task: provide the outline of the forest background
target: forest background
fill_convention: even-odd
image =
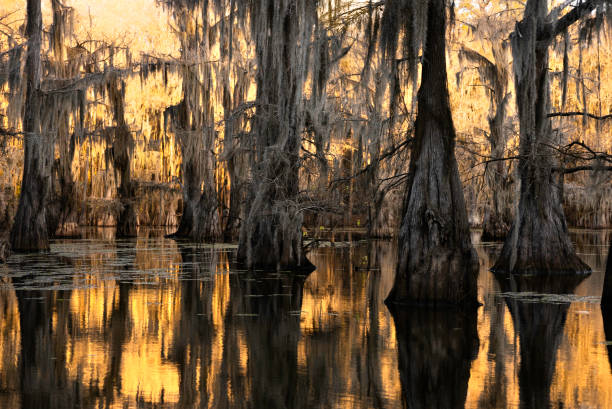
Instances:
[[[258,141],[251,133],[263,100],[256,87],[259,73],[254,37],[242,18],[232,19],[241,9],[192,9],[188,2],[142,0],[125,2],[72,0],[63,2],[42,0],[43,27],[41,88],[46,91],[40,114],[47,148],[53,149],[53,163],[48,164],[51,182],[49,235],[74,235],[78,226],[117,226],[117,231],[130,236],[137,225],[178,227],[177,233],[201,241],[237,241],[257,184]],[[392,64],[370,37],[377,35],[382,15],[379,2],[331,0],[316,7],[316,27],[302,66],[305,77],[303,95],[295,111],[300,116],[299,199],[293,211],[300,214],[310,237],[337,227],[363,229],[372,237],[389,237],[397,234],[410,153],[410,136],[416,115],[416,82],[409,78],[406,57],[399,52]],[[516,168],[519,132],[515,101],[509,36],[524,10],[522,1],[458,1],[447,37],[448,80],[452,115],[457,134],[456,151],[471,227],[483,228],[486,237],[501,240],[509,228],[518,199]],[[583,161],[610,151],[610,113],[612,109],[612,39],[592,27],[579,26],[556,39],[550,57],[551,95],[555,148],[565,167],[577,170],[565,176],[564,207],[570,227],[604,228],[612,225],[612,199],[609,174],[603,161],[588,162],[588,172],[579,171]],[[5,0],[0,7],[0,229],[9,231],[17,210],[23,167],[23,112],[25,100],[25,1]],[[205,211],[209,213],[205,226],[180,226]]]

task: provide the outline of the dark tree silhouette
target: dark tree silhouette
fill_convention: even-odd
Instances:
[[[26,86],[26,96],[23,121],[24,141],[24,165],[19,204],[11,232],[10,239],[12,249],[16,251],[37,251],[49,249],[47,217],[46,207],[50,190],[53,141],[49,139],[49,135],[41,133],[41,120],[40,116],[41,106],[41,59],[42,25],[41,0],[27,0],[27,12],[26,35],[28,39],[27,56],[25,68]]]
[[[547,0],[527,0],[523,20],[517,23],[515,30],[511,37],[517,106],[520,125],[520,157],[518,166],[520,181],[520,196],[518,210],[511,230],[507,237],[501,255],[492,270],[499,272],[533,274],[556,273],[586,273],[591,270],[576,254],[570,239],[562,205],[563,187],[563,172],[555,171],[558,167],[554,149],[555,143],[550,119],[548,115],[551,110],[549,68],[549,49],[556,36],[565,32],[582,18],[588,18],[594,11],[597,19],[612,9],[608,0],[592,0],[574,3],[570,11],[558,18],[563,9],[556,8],[549,12]]]
[[[418,108],[399,237],[399,258],[394,286],[388,297],[388,302],[430,304],[476,304],[477,257],[471,243],[463,192],[454,151],[455,145],[455,132],[450,109],[446,65],[446,31],[447,9],[445,0],[432,0],[407,6],[399,6],[392,2],[387,3],[382,23],[384,30],[394,30],[389,20],[415,18],[425,12],[426,36],[423,40],[422,76],[418,97]],[[410,31],[414,30],[412,22],[401,22],[409,25],[405,35],[415,37],[423,34]],[[395,47],[391,47],[391,57],[395,55]],[[412,54],[415,59],[418,54],[417,48]]]
[[[476,322],[476,311],[470,308],[465,312],[452,309],[447,310],[401,309],[394,306],[391,309],[395,325],[398,348],[398,362],[404,407],[421,409],[464,408],[470,375],[471,362],[477,356],[479,343]]]
[[[560,344],[570,304],[566,302],[555,303],[506,297],[506,304],[510,312],[515,329],[518,333],[520,344],[519,392],[521,408],[543,408],[550,407],[550,389],[554,373],[557,350]],[[569,276],[565,277],[547,276],[525,277],[520,276],[496,277],[503,292],[529,292],[561,294],[572,293],[584,277],[580,276]]]

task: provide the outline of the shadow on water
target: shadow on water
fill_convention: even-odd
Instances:
[[[479,343],[475,310],[462,311],[454,309],[445,309],[435,310],[414,308],[404,309],[393,307],[391,311],[396,328],[398,351],[398,363],[401,385],[403,406],[407,408],[424,409],[465,408],[471,364],[478,351]]]
[[[530,409],[540,409],[552,407],[550,396],[557,354],[571,302],[555,296],[571,294],[585,278],[584,276],[512,276],[496,277],[502,290],[514,327],[518,334],[520,342],[519,395],[521,408]],[[558,407],[563,407],[563,403],[559,403]]]

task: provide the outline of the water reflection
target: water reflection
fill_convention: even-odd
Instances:
[[[602,316],[603,324],[604,328],[605,340],[607,347],[608,357],[610,365],[610,372],[612,375],[612,308],[602,308]]]
[[[51,254],[35,256],[12,255],[8,266],[0,266],[0,408],[304,408],[356,408],[435,407],[498,408],[540,405],[572,407],[612,407],[612,374],[605,339],[610,337],[610,318],[598,306],[609,236],[604,231],[575,234],[581,254],[596,271],[574,290],[567,286],[556,291],[575,295],[554,295],[549,287],[535,289],[551,294],[545,298],[518,292],[529,287],[506,287],[486,271],[499,249],[499,245],[479,244],[481,263],[479,297],[484,306],[474,313],[402,311],[391,314],[382,302],[392,286],[396,245],[386,242],[341,242],[318,249],[308,256],[319,268],[308,277],[259,272],[252,274],[232,268],[234,246],[194,246],[166,239],[157,232],[146,232],[138,239],[116,241],[111,237],[90,232],[81,240],[54,241]]]
[[[559,276],[525,276],[512,276],[498,277],[500,286],[505,295],[505,300],[520,340],[520,365],[519,370],[520,404],[521,408],[551,408],[550,392],[554,374],[557,353],[570,305],[569,300],[552,297],[548,295],[557,294],[564,295],[573,293],[584,277]]]
[[[31,290],[33,291],[17,291],[17,297],[21,345],[18,364],[20,371],[19,376],[20,380],[19,387],[22,408],[55,408],[76,407],[80,386],[78,380],[69,380],[66,365],[66,351],[65,347],[68,335],[69,321],[67,311],[70,290],[62,290],[55,292]],[[15,279],[15,284],[24,283],[34,277],[24,276]]]
[[[444,310],[406,309],[392,307],[392,313],[396,329],[398,348],[398,362],[402,391],[402,400],[405,408],[423,409],[464,408],[467,394],[471,363],[476,356],[479,343],[476,324],[476,310],[461,311],[453,309]]]

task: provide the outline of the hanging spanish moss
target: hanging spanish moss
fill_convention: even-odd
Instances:
[[[504,29],[509,26],[507,14],[502,11],[490,16],[486,12],[486,5],[482,5],[481,14],[474,23],[473,30],[482,41],[486,41],[490,49],[491,59],[476,50],[464,47],[459,52],[459,58],[467,63],[474,64],[479,75],[481,81],[489,91],[490,99],[490,106],[488,118],[489,131],[486,137],[490,146],[490,162],[485,167],[484,177],[489,195],[484,211],[483,230],[481,240],[486,241],[501,240],[505,238],[510,228],[512,213],[511,205],[512,201],[511,177],[508,164],[503,160],[506,155],[509,136],[509,132],[507,128],[507,109],[511,95],[509,90],[510,72],[510,43],[503,37],[508,35]]]
[[[16,251],[28,251],[49,250],[46,204],[49,196],[50,186],[50,173],[54,141],[48,133],[43,133],[41,127],[41,54],[42,32],[42,17],[40,0],[27,0],[27,17],[26,36],[28,40],[25,69],[26,92],[25,97],[23,123],[24,139],[24,165],[19,204],[12,229],[10,239],[12,249]]]
[[[211,44],[209,20],[212,17],[206,0],[198,7],[197,2],[185,4],[178,2],[172,5],[174,18],[178,26],[178,32],[182,49],[181,64],[183,99],[179,104],[167,110],[167,116],[179,141],[182,155],[183,197],[183,212],[179,226],[174,236],[193,239],[199,241],[215,241],[221,237],[221,229],[216,188],[215,173],[216,164],[215,149],[216,138],[215,129],[215,118],[213,106],[215,97],[211,61]]]
[[[251,199],[247,218],[241,228],[238,257],[249,269],[266,269],[275,270],[310,269],[312,265],[305,257],[302,244],[303,205],[299,196],[299,180],[301,133],[304,123],[302,103],[304,86],[309,72],[309,48],[317,16],[317,1],[305,1],[268,0],[249,2],[251,33],[256,51],[258,68],[256,80],[257,88],[257,109],[252,128],[255,141],[255,165],[252,170],[253,180],[248,194]]]
[[[501,254],[493,270],[502,273],[544,274],[549,273],[565,274],[587,273],[591,270],[576,254],[570,239],[562,203],[564,178],[564,171],[557,171],[559,162],[554,150],[555,142],[551,119],[547,116],[551,109],[549,66],[549,49],[555,36],[562,34],[573,24],[594,11],[599,20],[610,14],[610,8],[599,1],[587,1],[577,5],[563,16],[559,16],[562,9],[554,9],[550,14],[547,1],[531,0],[526,3],[523,20],[517,26],[511,38],[517,103],[520,125],[520,145],[519,174],[521,183],[519,206],[511,231],[506,240]],[[551,14],[554,20],[550,21]]]

